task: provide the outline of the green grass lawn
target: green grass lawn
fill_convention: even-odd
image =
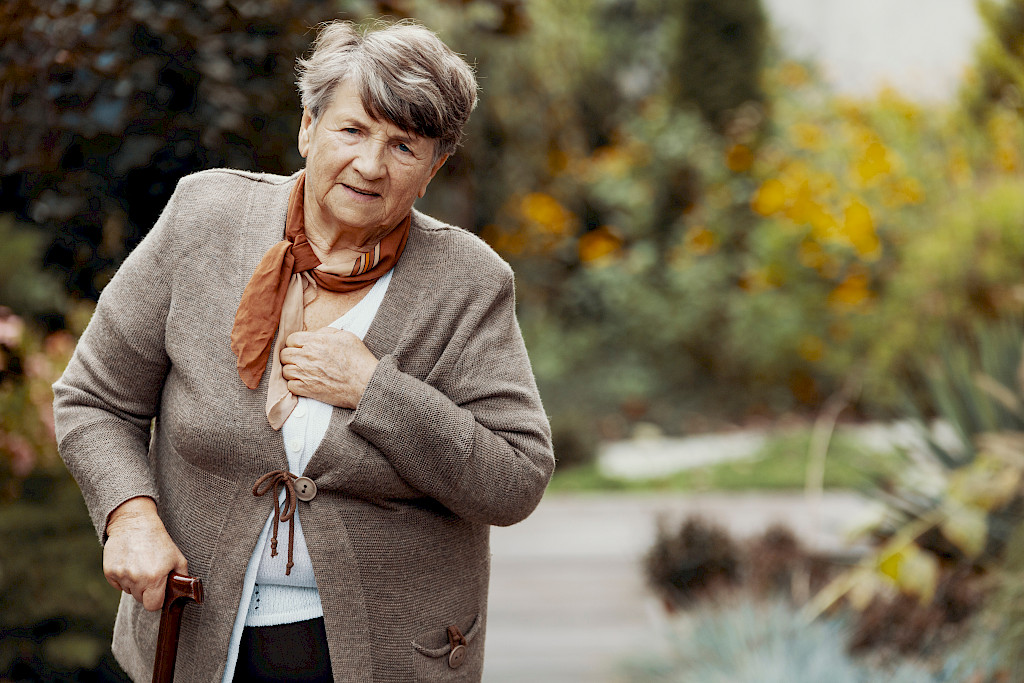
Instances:
[[[771,437],[762,449],[749,459],[698,467],[681,471],[665,477],[638,480],[613,478],[602,473],[595,462],[556,470],[549,489],[554,492],[598,491],[689,491],[797,490],[805,488],[810,438],[809,430],[784,433]],[[826,462],[824,486],[830,489],[865,489],[884,475],[893,471],[903,460],[903,455],[896,453],[883,454],[870,451],[849,436],[837,432],[830,443]]]

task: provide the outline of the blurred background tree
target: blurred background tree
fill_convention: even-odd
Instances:
[[[1021,47],[1021,37],[1024,33],[1024,3],[1019,0],[979,0],[978,8],[986,28],[986,36],[977,49],[977,71],[967,89],[968,103],[976,115],[990,114],[994,107],[1007,107],[1024,117],[1024,51]]]
[[[2,83],[2,203],[0,209],[34,225],[48,237],[45,265],[63,275],[70,293],[94,299],[118,263],[152,225],[182,175],[205,168],[223,166],[282,172],[296,168],[299,161],[293,139],[300,115],[293,85],[294,58],[308,46],[310,25],[334,15],[333,8],[317,2],[169,2],[112,0],[72,3],[41,0],[18,0],[3,4],[0,34],[0,79]]]
[[[694,104],[706,122],[720,132],[726,133],[737,110],[744,105],[763,102],[764,98],[760,82],[761,69],[764,64],[767,39],[767,27],[763,9],[759,0],[685,0],[682,4],[682,20],[675,28],[680,31],[675,59],[667,64],[674,77],[671,87],[680,105]]]

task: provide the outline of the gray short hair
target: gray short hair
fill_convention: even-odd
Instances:
[[[349,21],[335,21],[321,24],[310,55],[297,61],[298,85],[303,106],[309,110],[314,121],[329,107],[335,88],[340,82],[351,79],[360,92],[363,107],[371,116],[391,122],[402,129],[436,141],[435,158],[454,152],[462,138],[462,130],[477,102],[477,83],[471,67],[428,29],[411,21],[405,21],[360,31]]]

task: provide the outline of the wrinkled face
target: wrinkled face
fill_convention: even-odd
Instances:
[[[355,237],[360,246],[375,243],[409,213],[415,200],[425,194],[426,187],[447,158],[434,159],[435,141],[403,130],[388,121],[377,121],[364,110],[357,89],[347,81],[337,86],[331,102],[314,124],[308,110],[304,112],[298,138],[298,149],[306,161],[305,195],[307,220],[311,218],[322,227]]]

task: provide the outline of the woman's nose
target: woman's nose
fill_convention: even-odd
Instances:
[[[383,176],[385,172],[384,154],[386,146],[371,138],[359,145],[353,164],[354,169],[364,178],[368,180],[374,180]]]

